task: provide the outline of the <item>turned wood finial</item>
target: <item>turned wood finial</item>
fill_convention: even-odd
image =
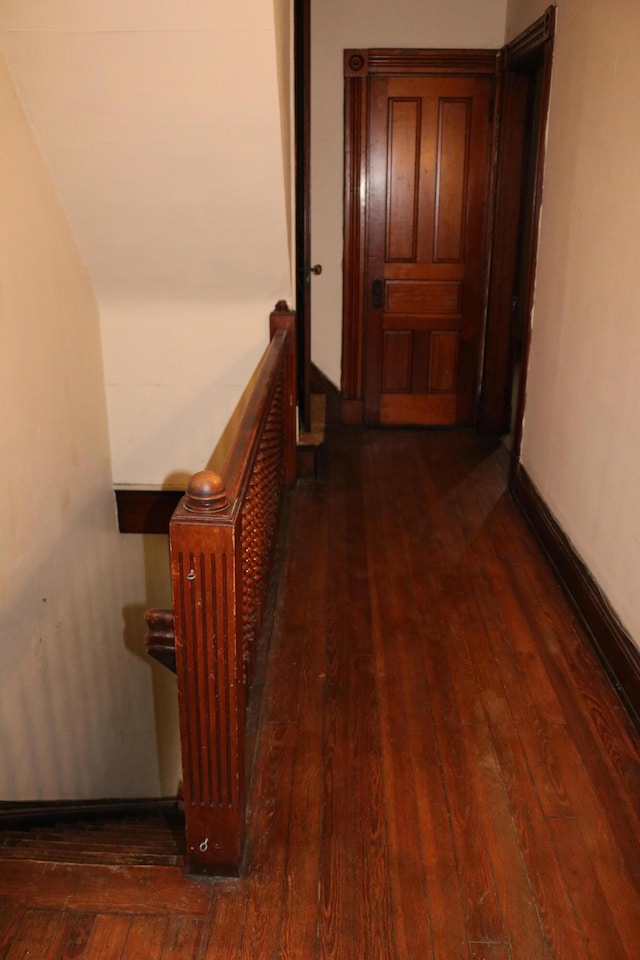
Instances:
[[[291,312],[286,300],[279,300],[275,306],[274,313],[287,313]]]
[[[195,473],[189,481],[185,495],[184,504],[185,509],[192,512],[219,512],[227,508],[229,504],[223,479],[215,472],[206,470]]]

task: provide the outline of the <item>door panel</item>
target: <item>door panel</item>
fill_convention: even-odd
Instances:
[[[489,173],[490,103],[493,91],[493,78],[374,76],[370,78],[367,221],[367,256],[365,272],[365,343],[365,415],[368,422],[447,425],[473,422],[483,312],[485,237],[485,208]],[[378,282],[377,297],[373,296],[374,282]]]

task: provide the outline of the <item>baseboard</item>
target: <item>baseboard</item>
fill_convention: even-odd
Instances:
[[[185,491],[177,490],[147,490],[131,488],[115,489],[116,504],[119,528],[121,533],[139,533],[168,534],[170,519]]]
[[[83,820],[89,821],[97,819],[102,820],[151,817],[155,815],[175,813],[178,809],[178,798],[174,797],[160,798],[126,799],[107,799],[76,801],[27,802],[0,802],[0,828],[5,829],[10,827],[44,825]]]
[[[342,396],[341,392],[333,383],[316,365],[312,363],[311,368],[310,388],[312,393],[323,393],[326,397],[326,425],[333,425],[340,424],[342,420],[341,412],[342,408]]]
[[[512,474],[510,488],[515,499],[534,532],[583,624],[613,683],[636,725],[640,730],[640,652],[614,612],[606,597],[544,501],[522,465],[518,465]]]

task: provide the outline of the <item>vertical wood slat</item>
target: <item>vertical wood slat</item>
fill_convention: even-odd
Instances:
[[[250,682],[268,583],[271,556],[283,494],[295,480],[296,403],[295,316],[282,301],[271,315],[271,343],[262,362],[221,477],[207,470],[194,474],[170,524],[170,540],[176,660],[178,682],[188,862],[192,873],[233,874],[239,871],[244,839],[245,803],[245,722],[247,689]]]

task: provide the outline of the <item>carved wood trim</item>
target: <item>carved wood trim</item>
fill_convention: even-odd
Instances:
[[[296,351],[295,316],[282,301],[271,315],[272,340],[262,362],[221,476],[206,470],[193,475],[170,524],[170,540],[176,664],[179,698],[188,860],[193,873],[236,874],[240,868],[245,828],[245,739],[246,701],[263,615],[280,509],[286,488],[296,480]]]
[[[556,572],[559,580],[583,623],[613,683],[628,709],[636,725],[640,730],[640,652],[622,625],[595,579],[576,551],[560,525],[553,515],[523,467],[518,465],[511,480],[510,490]]]
[[[556,6],[549,6],[543,15],[506,46],[505,51],[506,64],[508,69],[516,69],[539,52],[543,45],[555,37],[556,13]]]
[[[402,75],[419,74],[468,76],[495,75],[497,50],[471,49],[467,50],[433,49],[429,50],[392,48],[356,49],[345,50],[344,63],[345,76],[354,77],[364,77],[375,74],[392,75]]]

